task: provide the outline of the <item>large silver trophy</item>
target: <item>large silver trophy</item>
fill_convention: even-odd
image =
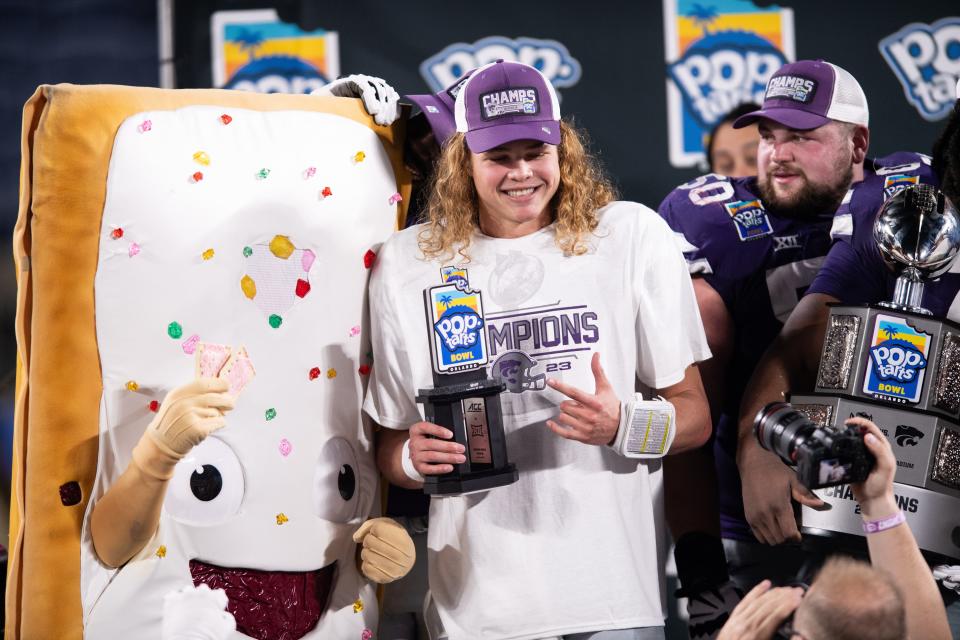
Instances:
[[[814,394],[791,397],[792,405],[821,426],[841,424],[852,415],[866,415],[875,421],[890,441],[898,464],[893,490],[922,550],[960,560],[960,324],[935,317],[921,305],[924,283],[946,273],[960,249],[960,214],[941,192],[928,185],[915,185],[889,198],[876,217],[873,235],[885,263],[898,274],[892,301],[873,305],[832,305]],[[839,485],[815,491],[832,508],[823,512],[803,507],[803,533],[829,536],[862,535],[861,518],[849,485]]]

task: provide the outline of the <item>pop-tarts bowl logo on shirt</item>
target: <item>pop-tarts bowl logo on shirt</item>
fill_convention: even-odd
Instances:
[[[741,241],[750,240],[772,234],[772,227],[760,199],[748,201],[737,201],[725,204],[726,208],[734,223],[738,234]]]
[[[457,289],[464,290],[469,289],[468,271],[465,267],[449,266],[445,266],[441,268],[441,282],[455,285]]]
[[[912,23],[880,41],[878,46],[882,55],[902,85],[907,100],[925,120],[936,121],[948,116],[956,100],[955,88],[960,72],[957,64],[960,47],[960,16],[940,19],[932,24]]]
[[[890,175],[885,178],[883,187],[886,198],[890,198],[909,186],[914,185],[919,183],[919,176],[915,175]]]
[[[466,370],[485,365],[487,360],[481,293],[474,291],[465,291],[459,288],[456,282],[430,288],[430,302],[431,322],[433,329],[437,370],[442,372]]]
[[[570,54],[566,46],[556,40],[522,37],[514,39],[501,36],[490,36],[472,43],[456,42],[420,63],[420,74],[435,93],[451,85],[468,71],[499,59],[524,63],[539,70],[557,90],[575,85],[581,77],[581,67],[579,61]]]
[[[536,115],[539,111],[539,98],[537,90],[533,88],[514,88],[506,91],[495,91],[481,94],[480,99],[482,119],[486,121],[506,116],[521,115]]]
[[[915,330],[903,318],[881,314],[877,316],[875,321],[863,391],[880,399],[891,400],[903,403],[916,403],[920,398],[932,335]]]
[[[769,81],[765,95],[765,99],[787,99],[805,104],[809,103],[815,95],[818,83],[812,79],[799,76],[787,75],[781,75],[773,78]]]
[[[782,65],[794,58],[793,10],[777,7],[760,8],[748,0],[664,0],[665,60],[667,64],[667,101],[670,163],[677,168],[695,166],[704,159],[704,138],[718,121],[732,109],[745,102],[762,102],[769,80]]]

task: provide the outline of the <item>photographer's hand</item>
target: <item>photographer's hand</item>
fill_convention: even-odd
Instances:
[[[904,522],[882,530],[866,534],[871,564],[875,567],[889,573],[903,597],[907,626],[907,638],[948,639],[951,635],[943,602],[929,567],[924,559],[908,524]],[[860,506],[864,521],[876,521],[895,515],[900,509],[894,491],[893,483],[896,469],[896,460],[889,441],[874,423],[863,418],[850,418],[846,424],[865,428],[864,444],[876,459],[876,464],[864,482],[851,484],[851,488]]]
[[[863,417],[853,417],[845,421],[847,425],[860,427],[866,430],[864,441],[867,448],[875,457],[876,464],[864,482],[850,484],[855,498],[860,505],[864,520],[875,520],[896,514],[898,507],[893,491],[893,483],[896,470],[896,461],[890,443],[875,423]]]
[[[733,611],[730,617],[717,636],[717,640],[769,640],[792,612],[799,606],[804,593],[802,588],[794,587],[783,587],[771,588],[770,580],[763,580],[745,596]]]
[[[801,538],[791,499],[814,508],[822,507],[824,503],[799,482],[795,472],[774,454],[763,450],[752,435],[748,438],[741,439],[737,459],[740,472],[745,516],[755,537],[762,543],[774,545],[789,541],[799,542]]]

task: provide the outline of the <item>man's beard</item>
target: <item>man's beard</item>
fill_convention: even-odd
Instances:
[[[757,180],[762,200],[765,206],[782,217],[793,218],[809,218],[826,213],[833,213],[839,206],[853,179],[853,166],[849,160],[838,164],[835,168],[837,178],[832,184],[813,184],[802,174],[804,184],[800,191],[785,198],[777,194],[772,183],[772,175],[769,171],[764,179]]]

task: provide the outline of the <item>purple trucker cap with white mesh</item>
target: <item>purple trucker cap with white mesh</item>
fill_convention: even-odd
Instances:
[[[733,128],[741,128],[762,119],[768,119],[793,129],[808,130],[820,127],[831,121],[836,121],[868,126],[869,114],[866,97],[860,85],[850,73],[838,66],[822,60],[802,60],[786,64],[776,71],[767,84],[764,100],[761,109],[741,116],[733,124]]]
[[[457,131],[465,134],[467,146],[473,153],[480,153],[516,140],[535,140],[555,145],[560,143],[560,113],[558,97],[550,82],[534,67],[516,62],[499,60],[477,69],[457,94],[454,112]]]

